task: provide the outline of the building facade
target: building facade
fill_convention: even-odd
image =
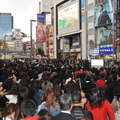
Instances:
[[[0,13],[0,36],[9,35],[11,35],[13,27],[13,15],[12,17],[11,13]]]

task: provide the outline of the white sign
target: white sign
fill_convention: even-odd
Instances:
[[[92,59],[91,62],[91,67],[95,67],[99,68],[104,66],[104,62],[103,59]]]

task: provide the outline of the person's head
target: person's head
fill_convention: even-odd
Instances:
[[[71,109],[72,99],[70,94],[66,93],[62,95],[61,95],[59,99],[59,103],[61,110],[65,110],[66,111]]]
[[[27,117],[34,116],[36,112],[36,107],[37,107],[34,101],[30,99],[27,99],[23,101],[20,106],[21,114],[26,118]]]
[[[21,87],[18,92],[18,104],[20,105],[22,101],[29,98],[29,91],[27,87]]]
[[[49,111],[51,105],[52,106],[55,108],[55,104],[56,98],[54,94],[53,90],[47,90],[44,94],[42,98],[42,101],[46,101],[46,105]]]
[[[81,101],[82,97],[79,91],[74,91],[71,96],[72,98],[73,103],[75,104],[79,104]]]
[[[41,119],[38,120],[49,120],[53,117],[49,111],[45,109],[43,109],[39,111],[38,116],[40,116]]]
[[[104,99],[103,94],[101,90],[102,89],[97,88],[93,88],[91,91],[90,98],[90,106],[93,108],[99,107],[98,108],[102,107],[102,102],[105,98]]]
[[[99,7],[99,12],[103,11],[104,6],[102,5],[104,4],[100,4]]]
[[[4,112],[3,113],[3,117],[5,117],[6,119],[6,117],[11,119],[12,120],[17,120],[18,116],[19,116],[20,110],[18,105],[13,103],[9,103],[11,104],[7,104],[9,105],[6,107]]]
[[[13,85],[13,80],[11,79],[7,79],[3,82],[2,86],[3,88],[6,92],[11,91],[11,89]]]
[[[105,78],[105,74],[104,73],[100,73],[99,76],[99,78],[104,79]]]
[[[113,82],[117,81],[117,74],[113,74],[111,77],[111,78]]]

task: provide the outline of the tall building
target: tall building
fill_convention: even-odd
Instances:
[[[11,13],[0,13],[0,36],[9,35],[13,34],[12,33],[13,25],[13,15],[12,17]]]
[[[87,20],[86,18],[87,30],[87,36],[88,34],[87,39],[87,54],[89,60],[92,56],[95,56],[94,52],[95,44],[95,36],[94,21],[94,6],[95,2],[94,4],[95,0],[87,0],[86,3],[86,12],[87,10],[86,16]]]

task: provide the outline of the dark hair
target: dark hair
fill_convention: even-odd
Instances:
[[[41,118],[41,119],[38,120],[49,120],[53,117],[51,113],[47,110],[45,109],[43,109],[39,111],[38,116],[42,117]]]
[[[105,78],[105,74],[101,73],[100,72],[99,76],[102,80],[103,79]]]
[[[35,80],[32,85],[32,90],[33,88],[34,93],[38,92],[41,86],[40,85],[40,81],[39,80]]]
[[[18,104],[20,105],[22,101],[29,98],[29,89],[26,87],[21,87],[18,92]]]
[[[21,111],[21,112],[24,116],[25,117],[29,117],[35,115],[36,111],[36,107],[37,107],[35,103],[32,99],[27,99],[22,102],[20,107]]]
[[[82,98],[82,97],[79,91],[74,91],[71,96],[72,98],[73,103],[77,104],[80,103],[80,102]]]
[[[71,95],[67,93],[66,93],[62,95],[61,95],[59,99],[59,103],[61,110],[69,110],[71,108],[72,100]]]
[[[103,97],[103,94],[99,88],[94,88],[91,90],[90,101],[90,105],[92,108],[93,109],[98,107],[99,108],[103,107],[102,102],[103,101],[106,99]]]

